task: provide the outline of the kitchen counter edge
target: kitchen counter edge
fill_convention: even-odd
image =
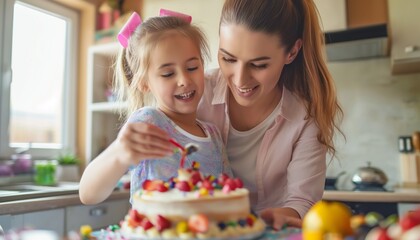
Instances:
[[[403,188],[397,189],[391,192],[386,192],[364,191],[340,191],[328,190],[324,191],[323,200],[339,201],[362,202],[387,202],[410,203],[420,203],[420,189],[416,188]]]
[[[83,203],[81,202],[78,194],[68,194],[70,195],[53,196],[37,198],[21,200],[12,201],[4,202],[0,203],[0,215],[15,214],[47,210],[55,209],[60,208],[77,205],[83,205]],[[115,190],[104,202],[115,200],[126,199],[129,201],[130,191],[126,190]]]

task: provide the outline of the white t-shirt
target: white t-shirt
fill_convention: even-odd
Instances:
[[[248,174],[242,176],[241,180],[243,181],[244,185],[249,191],[251,196],[257,194],[256,179],[255,175],[256,167],[256,162],[258,151],[260,147],[261,142],[266,131],[274,122],[275,118],[280,110],[280,101],[276,107],[270,115],[262,122],[252,129],[247,131],[238,131],[230,124],[229,128],[228,141],[229,146],[227,146],[228,156],[232,169],[240,169],[242,173],[247,172]],[[238,176],[237,175],[234,170],[233,171],[234,176]]]

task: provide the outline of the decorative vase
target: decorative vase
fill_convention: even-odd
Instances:
[[[77,165],[59,165],[57,171],[58,181],[65,182],[76,182],[80,181],[79,166]]]

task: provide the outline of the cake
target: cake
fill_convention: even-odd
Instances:
[[[248,236],[255,237],[263,233],[265,226],[262,220],[250,211],[249,194],[248,190],[244,188],[241,180],[237,178],[231,178],[224,173],[219,176],[205,175],[199,171],[199,164],[194,162],[191,169],[179,168],[178,175],[165,182],[161,180],[146,180],[141,189],[132,196],[132,206],[125,218],[120,224],[122,234],[129,239],[146,238],[183,239],[200,238],[227,238]]]

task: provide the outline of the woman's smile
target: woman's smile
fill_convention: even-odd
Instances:
[[[251,96],[258,90],[259,86],[255,86],[255,87],[246,88],[242,87],[243,88],[237,87],[236,87],[238,95],[242,97],[249,97]]]

